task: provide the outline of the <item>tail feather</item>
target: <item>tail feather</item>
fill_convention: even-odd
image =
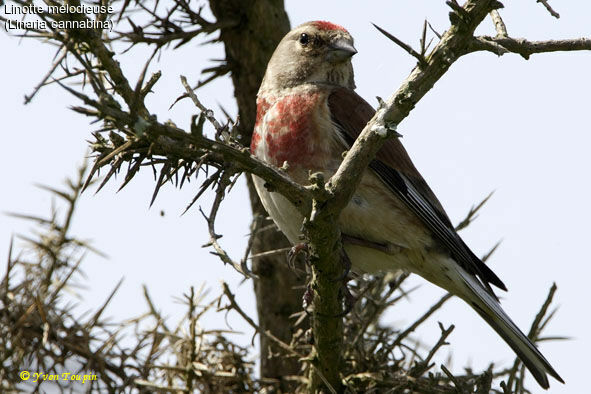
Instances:
[[[479,281],[473,276],[464,271],[461,267],[458,267],[460,271],[458,271],[465,286],[463,297],[476,311],[504,340],[512,349],[532,374],[541,387],[545,389],[550,388],[547,373],[563,384],[564,381],[532,342],[516,325],[503,310],[500,304],[493,295],[489,294]]]

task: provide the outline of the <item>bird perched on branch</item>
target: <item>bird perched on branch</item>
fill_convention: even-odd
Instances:
[[[387,141],[366,170],[354,195],[340,215],[339,223],[343,236],[343,245],[355,271],[367,273],[402,270],[415,273],[466,301],[511,347],[543,388],[549,388],[547,373],[563,383],[558,374],[530,340],[524,335],[503,310],[491,287],[506,288],[498,276],[473,253],[458,235],[439,201],[415,167],[399,140],[395,138]],[[257,97],[257,117],[251,144],[251,153],[266,162],[279,167],[286,165],[288,176],[302,184],[308,184],[310,171],[332,176],[342,161],[343,152],[348,150],[376,111],[356,93],[351,58],[356,52],[351,35],[344,27],[325,21],[316,21],[303,24],[290,32],[282,39],[271,58]],[[303,219],[298,210],[281,195],[267,190],[262,179],[254,177],[254,183],[264,206],[279,228],[293,244],[298,243]]]

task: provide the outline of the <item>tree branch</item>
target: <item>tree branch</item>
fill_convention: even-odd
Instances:
[[[333,197],[326,208],[331,210],[340,212],[348,203],[360,180],[361,175],[387,138],[393,135],[397,125],[407,116],[417,103],[447,71],[453,62],[463,55],[473,40],[473,31],[489,12],[501,4],[493,0],[468,0],[464,6],[465,15],[449,18],[453,21],[449,30],[443,35],[441,40],[427,57],[427,65],[421,68],[415,67],[411,73],[394,94],[381,106],[348,152],[340,167],[328,183],[327,189]]]
[[[387,139],[397,135],[396,128],[408,115],[415,105],[434,85],[460,57],[477,49],[490,50],[499,54],[509,51],[519,53],[525,57],[532,53],[565,50],[591,49],[591,40],[587,39],[531,43],[525,40],[517,40],[505,37],[474,39],[474,31],[490,11],[503,7],[500,2],[487,0],[468,0],[462,8],[454,0],[447,3],[453,10],[450,14],[451,27],[446,31],[437,45],[425,59],[425,63],[416,67],[393,95],[380,106],[346,155],[339,168],[326,185],[322,186],[322,178],[311,179],[314,198],[312,214],[304,226],[305,233],[310,243],[310,253],[313,271],[311,287],[314,291],[313,329],[315,342],[316,360],[328,379],[337,382],[341,360],[329,352],[339,346],[341,339],[339,317],[334,313],[339,309],[338,288],[334,283],[335,274],[343,270],[339,259],[341,252],[340,233],[336,223],[340,212],[345,208],[357,187],[364,171]],[[500,31],[504,33],[501,23],[497,23]],[[311,378],[313,390],[317,388]]]
[[[495,28],[497,32],[497,37],[505,37],[509,36],[507,31],[506,26],[499,13],[496,9],[490,12],[491,19],[492,19],[495,26]]]
[[[340,277],[344,268],[341,262],[342,247],[340,240],[340,231],[337,224],[338,216],[348,203],[359,183],[362,174],[388,137],[396,136],[396,126],[407,116],[417,103],[447,71],[453,62],[463,55],[473,38],[474,30],[491,10],[503,6],[495,0],[468,0],[461,10],[453,7],[454,11],[450,13],[451,27],[442,37],[440,42],[425,59],[425,64],[416,66],[399,89],[378,109],[372,120],[368,123],[346,155],[338,169],[325,186],[322,177],[316,175],[311,190],[315,199],[310,217],[304,224],[304,231],[310,245],[310,259],[312,267],[312,280],[310,286],[314,293],[313,326],[315,344],[312,356],[313,362],[324,374],[337,390],[342,385],[339,373],[343,362],[340,354],[333,349],[340,348],[342,340],[342,319],[339,313],[340,307],[339,290],[341,285],[334,279]],[[313,374],[310,378],[312,391],[319,390],[321,383]]]
[[[561,51],[572,51],[591,50],[591,38],[566,39],[560,40],[532,41],[522,38],[479,36],[472,40],[468,49],[468,53],[478,51],[488,51],[500,55],[510,52],[518,54],[527,59],[533,54]]]

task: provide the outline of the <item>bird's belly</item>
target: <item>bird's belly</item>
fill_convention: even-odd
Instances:
[[[359,186],[348,205],[341,213],[339,222],[342,233],[353,237],[371,242],[387,248],[387,252],[375,248],[358,245],[344,244],[345,249],[355,269],[360,272],[371,273],[382,271],[392,272],[401,270],[409,272],[419,272],[425,264],[429,248],[432,246],[433,240],[431,235],[416,216],[409,212],[405,205],[392,193],[374,173],[368,170],[363,176]]]
[[[278,193],[270,192],[264,187],[265,181],[255,175],[252,176],[255,187],[263,205],[279,229],[288,239],[292,244],[296,244],[300,242],[299,240],[303,221],[303,217],[294,205],[290,203],[287,199]]]
[[[344,248],[347,255],[351,262],[352,268],[353,271],[359,274],[371,274],[381,272],[394,272],[399,273],[412,271],[408,263],[408,258],[402,254],[388,254],[378,250],[362,246],[349,244],[344,244]]]
[[[408,210],[404,203],[397,198],[371,171],[366,171],[354,195],[348,205],[341,213],[339,223],[343,233],[352,236],[379,243],[396,245],[405,249],[423,249],[430,246],[433,242],[432,237],[418,218]]]
[[[416,218],[408,213],[397,199],[383,187],[380,180],[368,172],[363,178],[361,184],[350,202],[340,215],[339,223],[342,233],[379,244],[392,246],[392,251],[386,252],[370,247],[345,243],[344,248],[352,263],[354,270],[361,273],[372,273],[380,271],[397,271],[401,270],[415,272],[425,261],[425,249],[432,243],[432,238]],[[297,209],[284,197],[277,193],[269,192],[264,185],[264,181],[260,178],[253,176],[255,186],[265,208],[278,227],[286,236],[293,245],[299,243],[303,218]]]

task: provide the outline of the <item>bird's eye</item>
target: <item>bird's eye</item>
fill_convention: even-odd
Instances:
[[[309,38],[308,34],[304,33],[302,33],[299,38],[299,40],[300,44],[304,45],[304,46],[308,44],[310,39]]]

